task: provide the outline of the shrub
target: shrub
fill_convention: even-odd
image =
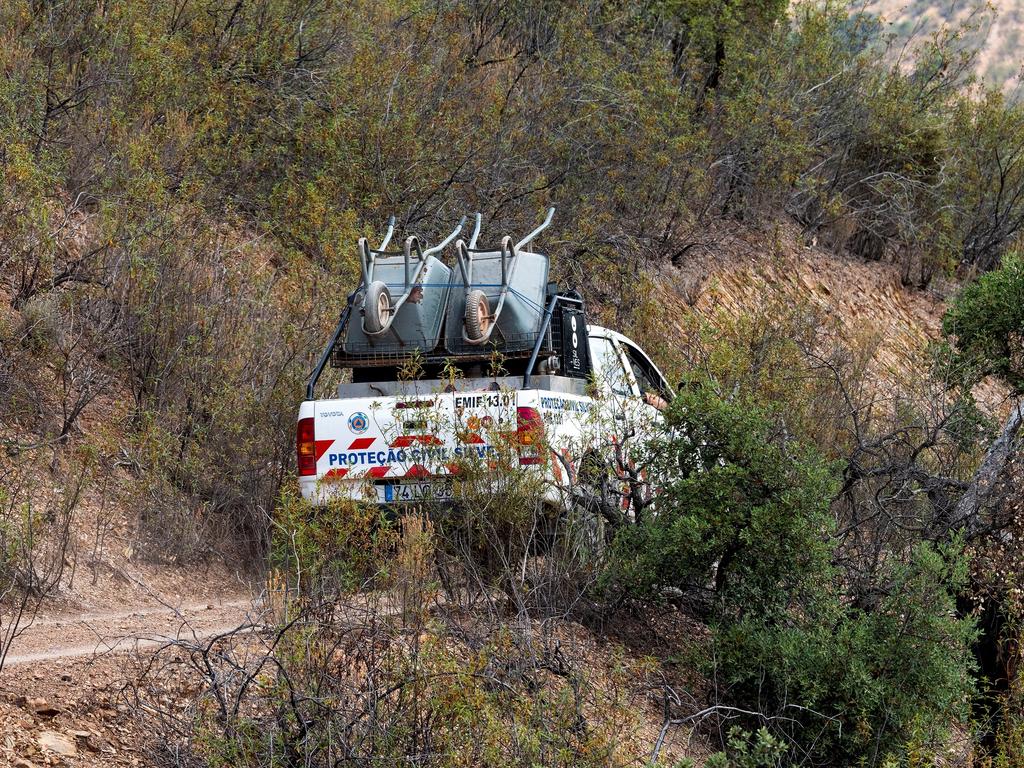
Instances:
[[[502,630],[480,648],[471,649],[436,625],[405,631],[385,615],[362,606],[335,604],[329,609],[305,610],[279,632],[274,647],[263,652],[220,646],[214,651],[198,647],[187,664],[210,663],[233,682],[216,685],[203,678],[204,688],[185,712],[148,705],[145,716],[170,757],[193,764],[248,767],[288,765],[330,766],[346,762],[375,767],[409,762],[441,768],[473,768],[480,766],[595,768],[626,764],[630,757],[623,749],[639,719],[624,703],[591,684],[585,671],[559,657],[533,656],[541,650]],[[345,616],[344,626],[330,625],[323,616]],[[217,715],[221,700],[226,704],[223,717]],[[558,673],[550,675],[541,665],[547,664]],[[170,663],[168,652],[156,664]]]
[[[843,603],[836,592],[823,594],[815,605],[795,606],[785,622],[766,623],[754,614],[732,622],[718,622],[715,628],[716,672],[724,684],[727,699],[741,706],[755,709],[769,718],[769,729],[786,740],[797,753],[806,752],[833,765],[878,764],[889,755],[899,756],[910,741],[937,754],[943,747],[952,722],[966,722],[973,689],[970,643],[974,636],[972,620],[955,616],[955,594],[965,584],[966,562],[955,547],[937,548],[921,543],[909,564],[893,568],[884,594],[872,610],[855,609]]]
[[[0,668],[24,626],[31,623],[44,600],[53,596],[64,586],[70,567],[72,579],[75,567],[74,540],[80,503],[93,478],[91,457],[69,457],[61,473],[62,479],[52,484],[40,484],[38,469],[40,448],[32,448],[4,458],[0,465]]]
[[[901,551],[880,550],[883,564],[870,575],[870,585],[857,584],[857,601],[850,600],[844,572],[833,565],[838,541],[830,508],[839,468],[788,436],[767,413],[742,395],[730,403],[699,382],[687,386],[667,414],[665,434],[651,447],[661,487],[654,514],[621,531],[613,543],[607,578],[612,586],[638,599],[661,600],[672,595],[711,597],[705,604],[712,632],[712,649],[705,673],[717,683],[715,701],[756,716],[739,718],[750,727],[765,725],[773,739],[783,739],[788,758],[808,757],[835,765],[876,764],[911,742],[937,751],[950,724],[967,718],[972,689],[971,620],[957,618],[955,596],[965,583],[967,567],[958,545],[918,544],[904,561]],[[736,717],[734,710],[723,709],[723,717]]]
[[[1019,253],[1006,257],[1001,268],[984,275],[976,282],[965,287],[943,318],[942,332],[952,339],[958,363],[973,368],[979,375],[999,375],[1017,394],[1024,393],[1024,259]]]
[[[35,295],[21,307],[21,334],[22,344],[33,351],[38,353],[49,352],[57,345],[64,321],[58,303],[52,294]]]
[[[751,400],[742,397],[731,403],[719,397],[707,386],[699,383],[685,389],[667,411],[664,436],[651,445],[653,474],[662,480],[654,515],[641,524],[624,529],[613,543],[610,577],[618,587],[638,596],[656,597],[674,589],[690,594],[712,593],[718,617],[742,610],[764,617],[784,612],[793,600],[828,576],[830,519],[828,504],[835,487],[830,465],[809,449],[787,438]]]
[[[379,507],[339,500],[317,510],[290,490],[282,494],[276,516],[271,559],[277,570],[270,581],[274,626],[255,647],[243,635],[176,643],[196,669],[215,669],[181,710],[151,706],[148,700],[165,694],[164,668],[180,664],[173,645],[164,649],[143,673],[138,693],[146,721],[169,756],[211,766],[333,765],[345,761],[374,766],[406,762],[443,767],[546,765],[585,768],[624,764],[649,747],[640,728],[649,682],[632,695],[627,677],[644,668],[615,658],[605,674],[593,675],[587,646],[565,641],[552,620],[535,620],[523,607],[543,585],[544,562],[562,557],[532,555],[540,507],[535,476],[508,468],[465,468],[456,485],[456,501],[432,520],[418,514],[402,514],[396,526],[380,518]],[[433,601],[435,568],[448,574],[451,600]],[[491,610],[464,611],[460,602],[472,590],[482,593]]]
[[[318,507],[303,499],[292,486],[286,486],[282,491],[274,517],[269,565],[284,574],[289,587],[304,595],[314,595],[352,592],[384,576],[389,565],[387,558],[396,540],[396,532],[393,525],[376,505],[359,503],[342,498],[333,499],[326,506]]]
[[[772,736],[766,728],[762,727],[752,734],[740,728],[733,727],[729,732],[726,750],[712,755],[705,764],[705,768],[781,768],[789,763],[786,759],[787,748],[784,742]]]

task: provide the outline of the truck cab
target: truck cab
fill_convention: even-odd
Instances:
[[[621,333],[598,326],[588,326],[589,344],[595,382],[610,395],[638,398],[646,404],[660,411],[667,407],[673,396],[672,390],[659,368],[637,344]]]

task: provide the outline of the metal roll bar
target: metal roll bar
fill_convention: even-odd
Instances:
[[[556,293],[551,299],[545,312],[544,318],[523,378],[523,385],[525,389],[530,387],[534,368],[538,359],[545,337],[549,330],[555,309],[559,303],[576,305],[582,308],[584,304],[582,299]]]
[[[315,387],[350,317],[356,293],[354,292],[348,296],[346,307],[341,312],[339,321],[329,341],[311,375],[306,387],[306,400],[313,400],[315,395]]]

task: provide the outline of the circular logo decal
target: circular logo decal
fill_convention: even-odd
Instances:
[[[361,434],[367,431],[368,427],[368,418],[365,413],[360,412],[356,412],[349,417],[348,424],[350,431],[356,434]]]

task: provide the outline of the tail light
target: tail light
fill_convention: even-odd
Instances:
[[[297,424],[296,437],[297,463],[299,476],[310,476],[316,474],[315,436],[314,417],[307,417],[299,420]]]
[[[519,464],[524,465],[532,465],[541,463],[539,448],[544,441],[544,424],[540,413],[536,408],[528,407],[517,407],[517,434],[519,445],[533,450],[528,453],[520,455]]]

